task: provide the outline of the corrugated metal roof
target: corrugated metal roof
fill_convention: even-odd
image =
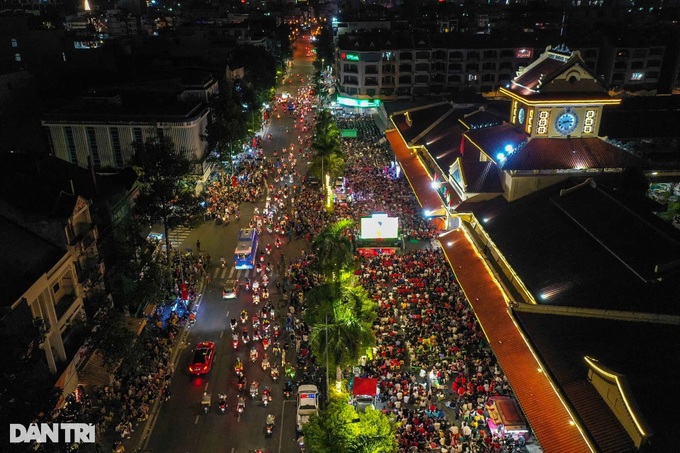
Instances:
[[[439,240],[458,281],[463,289],[490,344],[511,384],[524,413],[544,452],[549,453],[581,453],[592,451],[576,426],[569,425],[572,419],[545,375],[538,371],[543,365],[534,357],[517,328],[508,314],[508,307],[498,286],[475,249],[461,230],[454,230],[442,236]]]

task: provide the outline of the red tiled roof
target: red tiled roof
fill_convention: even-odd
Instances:
[[[508,144],[515,148],[521,143],[527,141],[527,136],[524,132],[517,130],[515,126],[509,123],[504,124],[487,128],[467,131],[464,136],[474,143],[486,153],[491,159],[496,159],[496,155],[500,152],[505,153],[504,149]],[[466,155],[469,144],[465,143],[465,149],[463,154]]]
[[[640,162],[638,158],[627,152],[598,138],[547,138],[545,139],[532,139],[525,146],[508,156],[502,166],[503,170],[531,170],[554,169],[603,168],[623,168],[639,166]]]
[[[548,79],[552,78],[553,74],[560,72],[566,63],[553,58],[546,58],[541,62],[536,64],[533,68],[529,68],[517,77],[511,82],[511,89],[512,91],[525,96],[533,94],[539,87],[539,82],[542,77],[544,81]]]
[[[406,146],[397,129],[386,130],[386,137],[390,144],[400,165],[414,192],[418,201],[422,208],[428,211],[438,211],[444,207],[444,203],[436,190],[431,187],[432,179],[420,159]],[[449,184],[448,189],[453,198],[452,203],[456,207],[460,202],[454,189]]]
[[[541,445],[542,450],[547,453],[581,453],[592,451],[576,426],[570,425],[571,418],[545,374],[537,371],[542,365],[534,356],[508,314],[508,307],[500,289],[474,247],[460,228],[445,234],[439,240],[446,256],[498,360],[509,381],[526,417]]]

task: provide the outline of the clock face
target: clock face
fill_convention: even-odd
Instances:
[[[563,135],[568,135],[575,131],[577,127],[578,123],[578,117],[576,113],[571,109],[564,109],[557,117],[555,121],[555,128],[557,132]]]
[[[523,107],[519,109],[518,114],[518,122],[520,125],[524,123],[526,115],[525,110]]]

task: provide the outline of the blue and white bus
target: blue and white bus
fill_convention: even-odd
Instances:
[[[254,268],[257,252],[258,241],[257,230],[252,228],[244,228],[239,231],[235,253],[235,269],[250,269]]]

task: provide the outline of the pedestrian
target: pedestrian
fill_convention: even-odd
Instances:
[[[200,252],[201,248],[201,244],[200,240],[197,239],[196,244],[196,246],[197,252],[201,253]]]

